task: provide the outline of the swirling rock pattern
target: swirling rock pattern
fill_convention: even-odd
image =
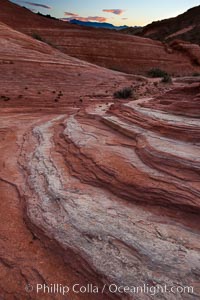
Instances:
[[[166,284],[170,287],[175,282],[179,285],[197,285],[195,270],[199,264],[199,243],[195,228],[187,223],[190,218],[198,219],[199,207],[199,164],[198,159],[199,145],[172,139],[154,131],[148,131],[123,119],[122,105],[121,110],[122,114],[120,118],[115,116],[113,109],[111,114],[102,113],[99,120],[99,114],[94,111],[91,116],[83,115],[60,116],[38,126],[33,129],[30,136],[26,141],[28,149],[33,144],[33,150],[29,149],[29,155],[25,147],[22,152],[23,166],[27,174],[29,188],[26,192],[27,210],[27,216],[30,222],[40,229],[51,239],[55,240],[67,254],[68,248],[84,260],[79,265],[84,276],[92,277],[96,276],[103,281],[131,286],[133,282],[139,286],[141,282]],[[185,299],[190,299],[194,296],[187,295]],[[168,295],[164,295],[162,299],[168,299]],[[138,105],[134,102],[130,107]],[[151,299],[150,295],[143,298]],[[179,297],[184,300],[184,295]]]

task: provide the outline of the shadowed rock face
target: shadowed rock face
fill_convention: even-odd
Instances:
[[[200,21],[199,17],[200,11],[200,6],[197,6],[190,9],[184,13],[176,17],[154,22],[144,27],[142,31],[138,35],[162,41],[168,41],[173,40],[178,38],[179,39],[191,42],[191,43],[200,44],[200,35],[199,31],[200,27]]]
[[[179,74],[185,75],[200,71],[200,65],[192,59],[190,53],[196,47],[193,45],[191,46],[192,50],[187,52],[177,48],[175,49],[160,42],[134,36],[123,35],[114,31],[80,27],[56,20],[50,20],[44,17],[37,15],[6,0],[4,0],[0,12],[0,21],[1,21],[22,32],[41,39],[52,45],[68,55],[111,69],[132,74],[146,74],[152,68],[158,67],[172,74]],[[198,52],[198,60],[200,55]]]
[[[198,99],[199,95],[199,85],[173,89],[167,93],[159,94],[159,88],[155,97],[124,101],[113,99],[113,91],[124,86],[132,86],[136,89],[139,83],[149,88],[148,81],[143,78],[110,71],[70,57],[40,42],[36,41],[1,24],[0,31],[0,48],[1,70],[0,85],[3,98],[1,98],[0,147],[1,221],[0,248],[0,294],[3,299],[52,299],[52,296],[33,293],[27,295],[23,287],[28,283],[32,285],[58,283],[71,286],[76,283],[83,285],[90,283],[101,287],[105,284],[114,283],[120,286],[162,285],[173,286],[194,286],[194,294],[158,294],[154,296],[150,294],[110,294],[107,285],[104,294],[75,294],[70,292],[67,299],[102,299],[192,299],[200,297],[199,285],[200,255],[199,231],[200,189],[199,132],[200,132]],[[169,108],[163,103],[170,100]],[[55,295],[54,299],[60,299],[60,295]]]

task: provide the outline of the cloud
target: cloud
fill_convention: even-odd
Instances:
[[[77,15],[72,17],[66,18],[61,18],[61,20],[65,21],[69,21],[74,19],[85,22],[89,22],[94,21],[102,23],[107,21],[107,18],[102,17],[98,16],[94,16],[82,17]]]
[[[40,7],[47,9],[51,9],[53,8],[49,6],[44,4],[37,3],[26,1],[19,1],[19,2],[30,5]]]
[[[66,16],[73,17],[79,17],[79,15],[74,13],[68,12],[64,12],[65,17]]]
[[[107,18],[102,17],[98,16],[94,16],[94,17],[89,16],[89,17],[84,18],[86,17],[80,17],[79,20],[86,21],[91,21],[106,22],[107,20]]]
[[[122,18],[122,20],[127,20],[129,18]]]
[[[111,13],[118,15],[120,15],[124,13],[124,10],[120,9],[105,9],[101,10],[104,12]]]

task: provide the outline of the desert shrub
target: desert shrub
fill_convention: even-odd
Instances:
[[[51,43],[51,42],[46,40],[38,34],[37,33],[33,33],[31,36],[35,39],[39,41],[43,42],[51,46],[51,47],[58,48],[56,46]]]
[[[124,99],[131,98],[133,96],[133,92],[132,88],[128,87],[126,87],[122,89],[115,92],[114,92],[113,96],[115,97],[113,98]]]
[[[200,63],[198,58],[193,58],[192,61],[194,65],[199,66],[200,66]]]
[[[167,75],[164,75],[161,81],[163,83],[172,83],[172,79],[170,75],[169,74],[165,74]]]
[[[200,73],[196,72],[194,73],[193,74],[194,77],[200,76]]]
[[[110,67],[109,69],[114,71],[121,72],[123,72],[117,67]]]
[[[38,34],[37,33],[33,33],[32,36],[33,38],[40,41],[44,41],[42,37]]]
[[[152,68],[152,69],[148,71],[148,76],[154,78],[164,77],[164,76],[168,75],[168,73],[158,68]]]
[[[56,20],[56,18],[51,16],[52,15],[48,14],[45,15],[39,12],[37,14],[43,17]]]
[[[4,96],[5,95],[1,96],[1,100],[2,99],[5,101],[9,101],[10,99],[10,97]]]

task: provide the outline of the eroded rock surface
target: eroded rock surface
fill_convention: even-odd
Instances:
[[[126,101],[113,98],[113,93],[116,89],[129,85],[136,89],[139,84],[148,85],[147,80],[143,78],[110,71],[70,57],[40,42],[36,41],[1,24],[0,31],[0,54],[2,75],[0,79],[1,94],[1,118],[0,129],[1,137],[0,158],[1,210],[0,259],[1,273],[0,294],[3,299],[98,299],[173,299],[198,299],[200,295],[199,285],[200,279],[200,248],[199,235],[200,187],[199,134],[200,130],[198,101],[199,85],[192,86],[188,89],[174,89],[170,86],[171,91],[154,96]],[[194,286],[194,293],[176,294],[169,293],[153,295],[145,293],[137,295],[133,294],[110,294],[107,285],[104,294],[68,294],[65,298],[58,295],[51,296],[25,292],[24,286],[29,283],[33,285],[40,283],[50,284],[56,282],[66,285],[93,283],[101,287],[105,284],[115,283],[120,286],[162,285],[173,286]],[[177,95],[171,98],[170,110],[162,103],[171,95]],[[188,109],[179,109],[182,101]],[[143,95],[138,90],[138,97]]]
[[[134,117],[131,121],[123,117],[123,106],[141,111],[137,102],[120,106],[121,116],[116,116],[113,107],[108,113],[90,108],[89,115],[83,115],[59,116],[34,128],[29,134],[21,154],[20,161],[27,174],[29,188],[25,195],[27,206],[27,217],[30,223],[39,228],[51,239],[55,240],[65,252],[69,249],[85,260],[79,265],[84,277],[86,268],[88,278],[96,276],[104,282],[114,282],[119,285],[131,286],[133,282],[136,286],[144,282],[172,286],[174,282],[179,285],[193,285],[196,289],[196,296],[199,295],[197,275],[195,271],[199,265],[199,237],[198,233],[199,207],[199,163],[198,158],[199,144],[172,138],[150,128],[146,130],[134,123]],[[179,299],[193,299],[194,295],[178,295]],[[159,119],[164,115],[163,120],[166,124],[173,122],[166,118],[164,113],[160,112]],[[154,299],[149,295],[143,295],[141,299]],[[149,112],[149,116],[156,118],[156,113]],[[170,299],[178,299],[176,295],[170,295]],[[169,299],[168,295],[162,295],[163,299]],[[160,294],[153,297],[160,300]],[[183,123],[187,124],[187,120],[182,119]],[[89,271],[85,266],[85,262],[89,267]],[[174,119],[174,126],[178,126]],[[34,145],[31,151],[30,145]],[[198,124],[195,128],[199,130]]]

